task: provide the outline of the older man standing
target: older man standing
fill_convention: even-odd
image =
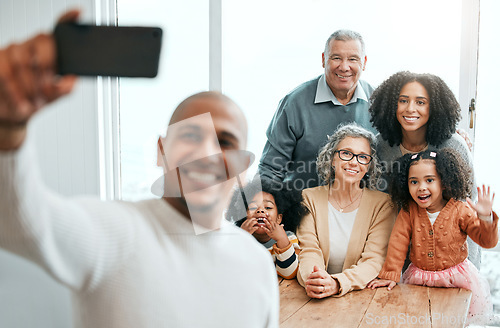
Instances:
[[[324,70],[324,74],[299,86],[281,100],[278,108],[267,130],[267,136],[268,140],[264,148],[259,167],[259,172],[263,178],[268,178],[279,181],[293,181],[292,185],[297,189],[301,189],[319,186],[320,180],[316,172],[316,158],[318,150],[327,141],[327,135],[331,135],[341,123],[355,122],[376,133],[370,122],[370,116],[368,112],[369,102],[373,87],[364,81],[359,79],[365,68],[367,59],[364,42],[360,33],[348,30],[338,30],[328,38],[322,57],[322,63]]]

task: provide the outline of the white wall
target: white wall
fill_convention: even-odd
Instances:
[[[98,125],[96,79],[80,80],[73,93],[42,111],[33,121],[30,127],[30,132],[35,142],[38,154],[40,170],[47,185],[64,195],[88,194],[99,195]],[[65,328],[72,327],[70,293],[63,287],[59,285],[40,269],[34,265],[16,256],[0,251],[0,328],[21,328],[36,327]],[[4,47],[14,41],[20,41],[40,31],[50,32],[58,16],[66,10],[77,7],[83,10],[82,20],[89,22],[94,21],[95,13],[94,0],[0,0],[0,46]]]

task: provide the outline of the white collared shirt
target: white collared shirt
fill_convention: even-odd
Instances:
[[[326,82],[325,74],[323,74],[318,81],[315,99],[314,104],[331,101],[334,105],[345,105],[339,102]],[[359,81],[358,81],[353,95],[351,99],[347,104],[355,103],[359,99],[366,100],[364,101],[368,102],[368,98],[365,92],[361,86]]]

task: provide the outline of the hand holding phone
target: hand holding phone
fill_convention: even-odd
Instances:
[[[104,26],[84,25],[66,22],[57,24],[54,31],[57,51],[57,61],[58,73],[62,75],[69,74],[88,76],[150,77],[156,77],[158,69],[162,37],[162,30],[157,27],[138,27]]]

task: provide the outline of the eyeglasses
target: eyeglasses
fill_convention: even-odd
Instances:
[[[356,157],[358,163],[365,165],[369,164],[372,160],[372,156],[365,154],[355,154],[348,150],[340,149],[342,150],[338,150],[334,151],[334,154],[337,153],[339,154],[339,158],[344,161],[348,161],[352,160],[353,157]]]

